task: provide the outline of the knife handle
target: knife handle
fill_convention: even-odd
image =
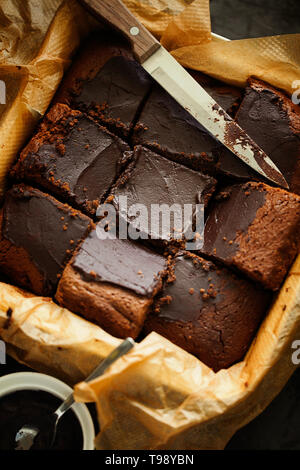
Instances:
[[[137,60],[142,63],[154,53],[161,45],[146,28],[142,25],[120,0],[80,0],[80,3],[95,16],[101,20],[103,20],[111,26],[118,30],[129,40],[132,45],[134,54]]]

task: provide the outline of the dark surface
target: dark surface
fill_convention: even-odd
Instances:
[[[300,450],[300,368],[293,375],[283,390],[267,408],[263,413],[245,427],[236,433],[229,443],[226,449],[233,450]]]
[[[300,11],[299,0],[211,0],[212,31],[216,33],[232,39],[242,39],[246,38],[267,36],[281,34],[300,33]]]

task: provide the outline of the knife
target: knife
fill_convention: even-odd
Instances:
[[[146,71],[183,107],[211,134],[241,160],[257,172],[277,185],[288,189],[288,185],[285,179],[277,167],[265,153],[247,134],[213,99],[191,76],[134,16],[120,0],[80,0],[81,4],[95,16],[121,32],[131,43],[135,57]]]

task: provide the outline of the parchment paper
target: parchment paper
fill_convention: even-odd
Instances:
[[[76,388],[76,398],[81,401],[93,401],[97,403],[101,432],[97,438],[97,449],[221,449],[239,427],[244,425],[262,411],[282,388],[295,368],[291,360],[293,340],[300,338],[300,258],[295,264],[243,362],[215,373],[198,360],[155,333],[149,334],[134,350],[112,367],[107,374],[89,385],[79,383]],[[5,0],[0,3],[0,78],[7,83],[7,106],[0,105],[0,192],[4,192],[7,172],[18,151],[29,137],[40,117],[44,114],[77,47],[86,34],[100,26],[73,0],[44,0],[38,3],[34,0]],[[247,78],[253,74],[290,93],[293,80],[300,79],[300,35],[294,35],[226,42],[210,37],[209,0],[124,0],[127,5],[162,42],[183,65],[202,71],[229,83],[244,86]],[[0,283],[0,335],[8,344],[9,353],[21,362],[41,371],[57,376],[72,384],[80,381],[120,342],[96,326],[59,307],[50,300],[33,296],[6,284]]]

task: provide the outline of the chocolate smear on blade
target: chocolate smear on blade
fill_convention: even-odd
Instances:
[[[253,154],[253,158],[254,158],[258,166],[264,173],[264,175],[278,185],[288,189],[289,187],[286,181],[280,171],[276,170],[275,163],[273,167],[268,162],[269,158],[260,148],[254,141],[248,137],[245,131],[237,125],[237,123],[232,120],[228,121],[226,119],[225,126],[225,144],[232,150],[235,155],[237,151],[236,146],[239,145],[244,149],[248,148]],[[250,166],[253,168],[249,158],[248,160],[244,154],[242,159]],[[255,167],[254,169],[259,172]]]

